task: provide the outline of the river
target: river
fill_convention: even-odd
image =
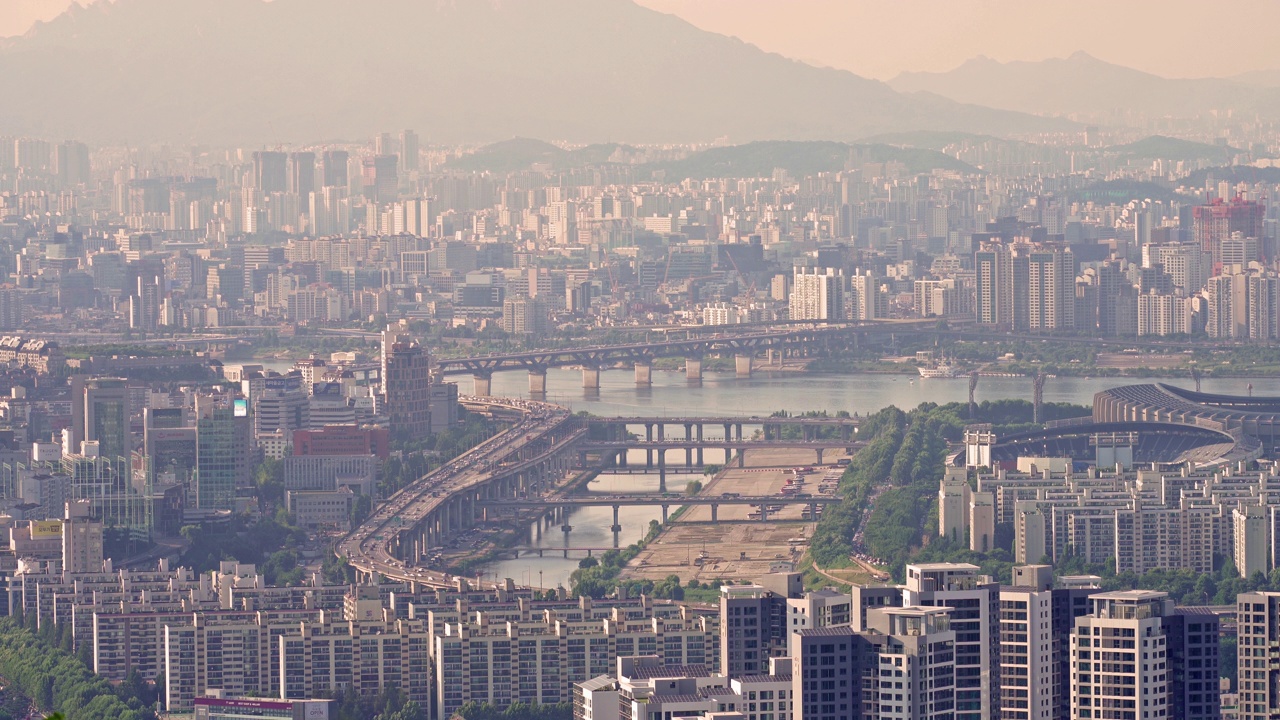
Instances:
[[[636,388],[632,370],[602,371],[599,393],[586,393],[581,387],[581,371],[554,368],[547,373],[547,401],[603,416],[632,415],[714,415],[765,416],[782,409],[790,412],[819,411],[870,414],[891,404],[908,411],[923,402],[966,402],[968,395],[968,378],[926,379],[904,375],[820,375],[757,372],[751,379],[739,378],[733,373],[706,372],[701,386],[690,386],[682,372],[654,370],[652,388]],[[568,586],[568,577],[580,561],[547,554],[544,558],[529,557],[492,563],[482,568],[486,579],[512,578],[518,583],[545,587]],[[1089,378],[1065,377],[1048,379],[1044,391],[1044,401],[1090,405],[1095,392],[1119,385],[1158,381],[1194,389],[1191,379]],[[606,547],[612,545],[612,510],[607,507],[577,509],[570,514],[571,544],[583,547]],[[1032,389],[1030,378],[982,377],[976,393],[976,400],[1031,399]],[[1203,391],[1245,395],[1251,382],[1255,395],[1280,395],[1280,378],[1203,379]],[[656,492],[657,476],[637,475],[602,475],[590,485],[590,493]],[[626,545],[644,536],[649,520],[661,517],[659,508],[625,507],[621,509],[621,542]],[[521,371],[495,374],[492,381],[493,395],[528,397],[527,375]],[[528,544],[553,548],[564,544],[563,535],[557,529]],[[469,377],[456,379],[463,394],[471,391]],[[667,430],[675,435],[683,430],[678,427]]]

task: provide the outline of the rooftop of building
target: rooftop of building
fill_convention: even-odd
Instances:
[[[914,568],[921,572],[976,572],[980,570],[978,566],[967,563],[952,563],[940,562],[938,563],[914,563],[907,566],[909,569]]]
[[[652,679],[686,677],[710,677],[713,673],[706,665],[695,664],[693,665],[677,665],[641,666],[635,667],[629,677],[633,679]]]
[[[827,637],[848,636],[856,633],[850,626],[826,626],[828,627],[810,628],[795,631],[795,633],[803,637]]]
[[[764,674],[748,675],[737,678],[738,682],[743,684],[752,683],[786,682],[790,682],[792,678],[791,673],[786,674],[772,675]]]
[[[1092,596],[1094,600],[1109,600],[1129,602],[1138,602],[1163,599],[1168,597],[1169,593],[1149,590],[1134,589],[1130,590],[1123,590],[1098,593]]]
[[[585,681],[578,684],[584,691],[606,691],[616,689],[617,681],[609,675],[602,675]]]

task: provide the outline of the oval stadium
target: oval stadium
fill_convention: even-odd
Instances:
[[[1125,465],[1158,463],[1165,464],[1191,463],[1197,467],[1255,459],[1261,454],[1262,446],[1256,439],[1235,432],[1185,424],[1156,422],[1094,422],[1085,419],[1055,423],[1044,429],[1001,437],[990,445],[990,464],[1009,465],[1021,457],[1071,458],[1078,466],[1097,465],[1104,466],[1120,461]]]
[[[1098,393],[1094,397],[1093,418],[1095,422],[1149,422],[1172,423],[1240,434],[1257,440],[1266,456],[1273,457],[1280,454],[1280,397],[1244,397],[1197,392],[1161,383],[1115,387]]]

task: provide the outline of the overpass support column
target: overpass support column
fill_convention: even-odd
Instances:
[[[665,454],[665,450],[658,450],[658,457],[659,479],[659,492],[663,493],[667,492],[667,480]]]
[[[752,356],[740,354],[735,356],[736,373],[738,378],[750,378],[752,374]]]
[[[650,362],[636,362],[634,366],[635,378],[635,384],[638,386],[651,386],[652,366]]]
[[[620,524],[620,505],[612,505],[613,521],[611,528],[612,532],[616,534],[620,532],[622,528]]]
[[[746,450],[745,446],[739,448],[738,455],[738,468],[745,468],[745,458]]]
[[[600,369],[597,367],[583,366],[582,370],[583,386],[583,390],[600,390]]]
[[[710,506],[711,514],[711,518],[712,522],[718,522],[718,504],[713,504]]]
[[[547,371],[544,367],[540,369],[533,369],[529,370],[529,391],[532,397],[545,397],[547,384]]]
[[[702,380],[702,357],[690,357],[686,359],[686,380],[692,383],[700,383]]]
[[[645,424],[646,434],[646,442],[653,442],[654,438],[654,426],[651,424]],[[654,464],[653,450],[646,447],[646,468],[652,468]]]
[[[823,465],[824,449],[822,448],[816,448],[816,461],[817,459],[816,465]]]
[[[664,525],[668,522],[669,516],[669,506],[665,504],[661,506],[662,512],[662,522]]]
[[[492,373],[482,373],[473,375],[473,394],[480,397],[491,396],[491,387]]]
[[[694,448],[692,447],[686,447],[686,466],[691,467],[693,466]],[[685,440],[693,440],[693,425],[690,423],[685,423]]]

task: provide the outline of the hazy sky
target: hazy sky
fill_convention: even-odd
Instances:
[[[1081,50],[1108,61],[1171,77],[1227,76],[1251,70],[1280,68],[1280,43],[1274,42],[1275,28],[1280,27],[1280,3],[1276,0],[1235,0],[1217,5],[1201,0],[637,0],[654,9],[674,13],[703,28],[740,38],[768,50],[815,64],[847,69],[864,76],[885,79],[909,70],[946,71],[979,53],[1003,61],[1064,57]],[[52,18],[75,0],[0,0],[0,37],[24,33],[35,20]],[[1219,32],[1205,32],[1214,23],[1221,23]]]

